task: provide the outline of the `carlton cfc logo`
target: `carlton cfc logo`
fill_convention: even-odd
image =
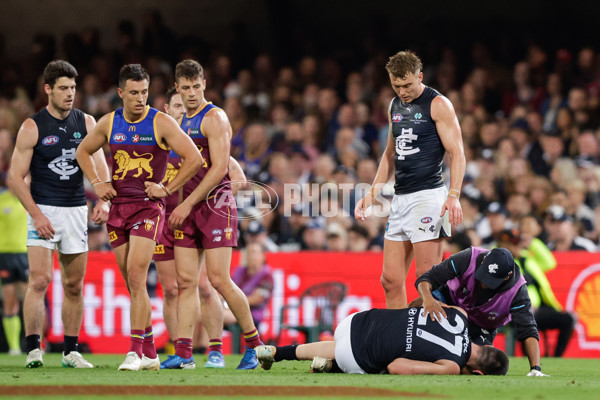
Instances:
[[[47,136],[42,140],[42,144],[45,145],[51,145],[55,144],[59,142],[59,138],[56,136]]]
[[[122,142],[126,140],[126,135],[119,133],[114,136],[114,141],[117,142]]]
[[[394,113],[392,117],[392,122],[395,123],[401,122],[403,118],[402,114],[398,113]]]
[[[132,137],[132,141],[135,143],[139,142],[140,138],[138,134],[136,134]]]

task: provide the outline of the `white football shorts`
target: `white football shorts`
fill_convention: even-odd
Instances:
[[[87,230],[88,210],[87,205],[75,207],[62,207],[43,205],[38,205],[43,214],[49,219],[55,232],[54,237],[46,240],[40,237],[33,223],[32,217],[28,214],[27,222],[28,230],[27,247],[44,247],[52,250],[56,249],[63,254],[76,254],[83,253],[88,251],[88,234]]]
[[[424,190],[412,193],[393,196],[384,238],[393,241],[409,241],[413,243],[432,240],[451,236],[451,227],[447,212],[440,218],[440,213],[447,198],[448,192],[446,186],[438,188]]]
[[[335,346],[335,359],[338,365],[343,372],[349,374],[367,374],[357,363],[354,357],[351,344],[351,322],[356,312],[347,317],[337,326],[334,334]]]

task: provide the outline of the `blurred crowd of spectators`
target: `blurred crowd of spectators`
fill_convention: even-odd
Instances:
[[[22,63],[0,62],[0,181],[3,185],[18,126],[47,103],[40,76],[48,60],[64,58],[80,70],[76,106],[97,118],[121,106],[115,90],[119,67],[125,63],[141,62],[151,75],[149,104],[163,111],[166,91],[173,85],[174,65],[183,58],[195,58],[203,64],[207,81],[206,98],[225,110],[233,126],[232,155],[240,162],[248,179],[269,185],[279,195],[280,203],[273,213],[241,220],[241,244],[258,240],[271,251],[315,250],[348,251],[382,250],[386,218],[370,216],[365,224],[353,220],[354,202],[364,194],[351,190],[349,203],[329,195],[317,200],[317,205],[295,204],[285,216],[285,184],[315,185],[372,183],[388,135],[388,106],[394,95],[384,68],[387,58],[400,49],[374,49],[362,60],[325,56],[299,56],[295,62],[282,63],[268,53],[261,52],[245,41],[242,30],[228,49],[214,49],[190,38],[176,36],[161,20],[159,13],[145,14],[141,39],[137,38],[134,22],[124,21],[119,24],[119,41],[110,48],[102,48],[100,30],[92,28],[65,36],[59,53],[54,36],[37,35],[30,60]],[[600,196],[600,53],[589,46],[574,50],[550,49],[531,43],[518,62],[508,65],[494,61],[490,48],[474,42],[468,63],[459,65],[457,54],[450,46],[440,51],[434,63],[424,57],[424,82],[448,97],[454,106],[463,132],[467,167],[461,199],[465,220],[449,243],[449,251],[472,245],[493,246],[498,232],[517,226],[526,234],[541,238],[553,250],[581,249],[595,251],[599,243]],[[92,249],[106,248],[105,231],[91,225],[90,244]],[[336,211],[334,217],[325,217],[316,211],[324,207]],[[251,208],[240,211],[246,216],[253,216]],[[393,195],[391,185],[383,194]]]

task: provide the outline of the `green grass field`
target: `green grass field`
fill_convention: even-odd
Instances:
[[[198,386],[202,395],[201,387],[209,385],[226,386],[306,386],[313,387],[310,398],[326,397],[319,395],[319,387],[375,388],[414,393],[415,397],[398,394],[397,398],[435,398],[458,399],[521,399],[526,400],[553,399],[598,399],[600,391],[600,359],[543,359],[542,364],[545,373],[551,374],[550,378],[534,378],[525,376],[528,371],[528,364],[526,358],[512,358],[508,375],[504,377],[454,376],[435,377],[429,376],[407,377],[380,375],[361,376],[338,374],[309,374],[309,362],[284,362],[273,365],[273,370],[235,371],[240,356],[226,356],[227,366],[224,370],[208,370],[201,367],[206,360],[206,356],[195,356],[199,367],[195,370],[118,372],[117,368],[124,355],[90,355],[85,357],[95,365],[94,370],[78,370],[61,368],[60,354],[48,354],[44,356],[45,367],[29,370],[23,367],[25,357],[12,357],[2,354],[0,358],[0,396],[6,396],[6,386],[22,386],[24,390],[34,385],[141,385]],[[288,399],[305,398],[309,396],[285,396],[274,394],[266,396],[211,396],[207,398],[283,398]],[[145,399],[149,396],[114,395],[104,396],[69,395],[69,399],[80,398],[87,399],[100,397],[109,398]],[[47,396],[23,396],[18,398],[33,398],[37,399],[64,398],[59,391],[48,390]],[[191,398],[184,396],[157,395],[152,398]],[[327,398],[366,398],[362,396],[327,396]]]

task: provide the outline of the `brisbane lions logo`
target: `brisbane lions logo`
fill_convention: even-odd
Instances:
[[[128,172],[131,171],[137,170],[137,174],[133,175],[133,177],[139,177],[144,170],[148,173],[147,180],[153,177],[153,171],[150,165],[150,161],[154,158],[151,153],[143,153],[141,155],[134,151],[133,153],[136,158],[131,157],[125,150],[118,150],[114,156],[116,162],[119,167],[113,176],[114,180],[124,179]],[[118,175],[119,173],[123,173],[119,179]]]

